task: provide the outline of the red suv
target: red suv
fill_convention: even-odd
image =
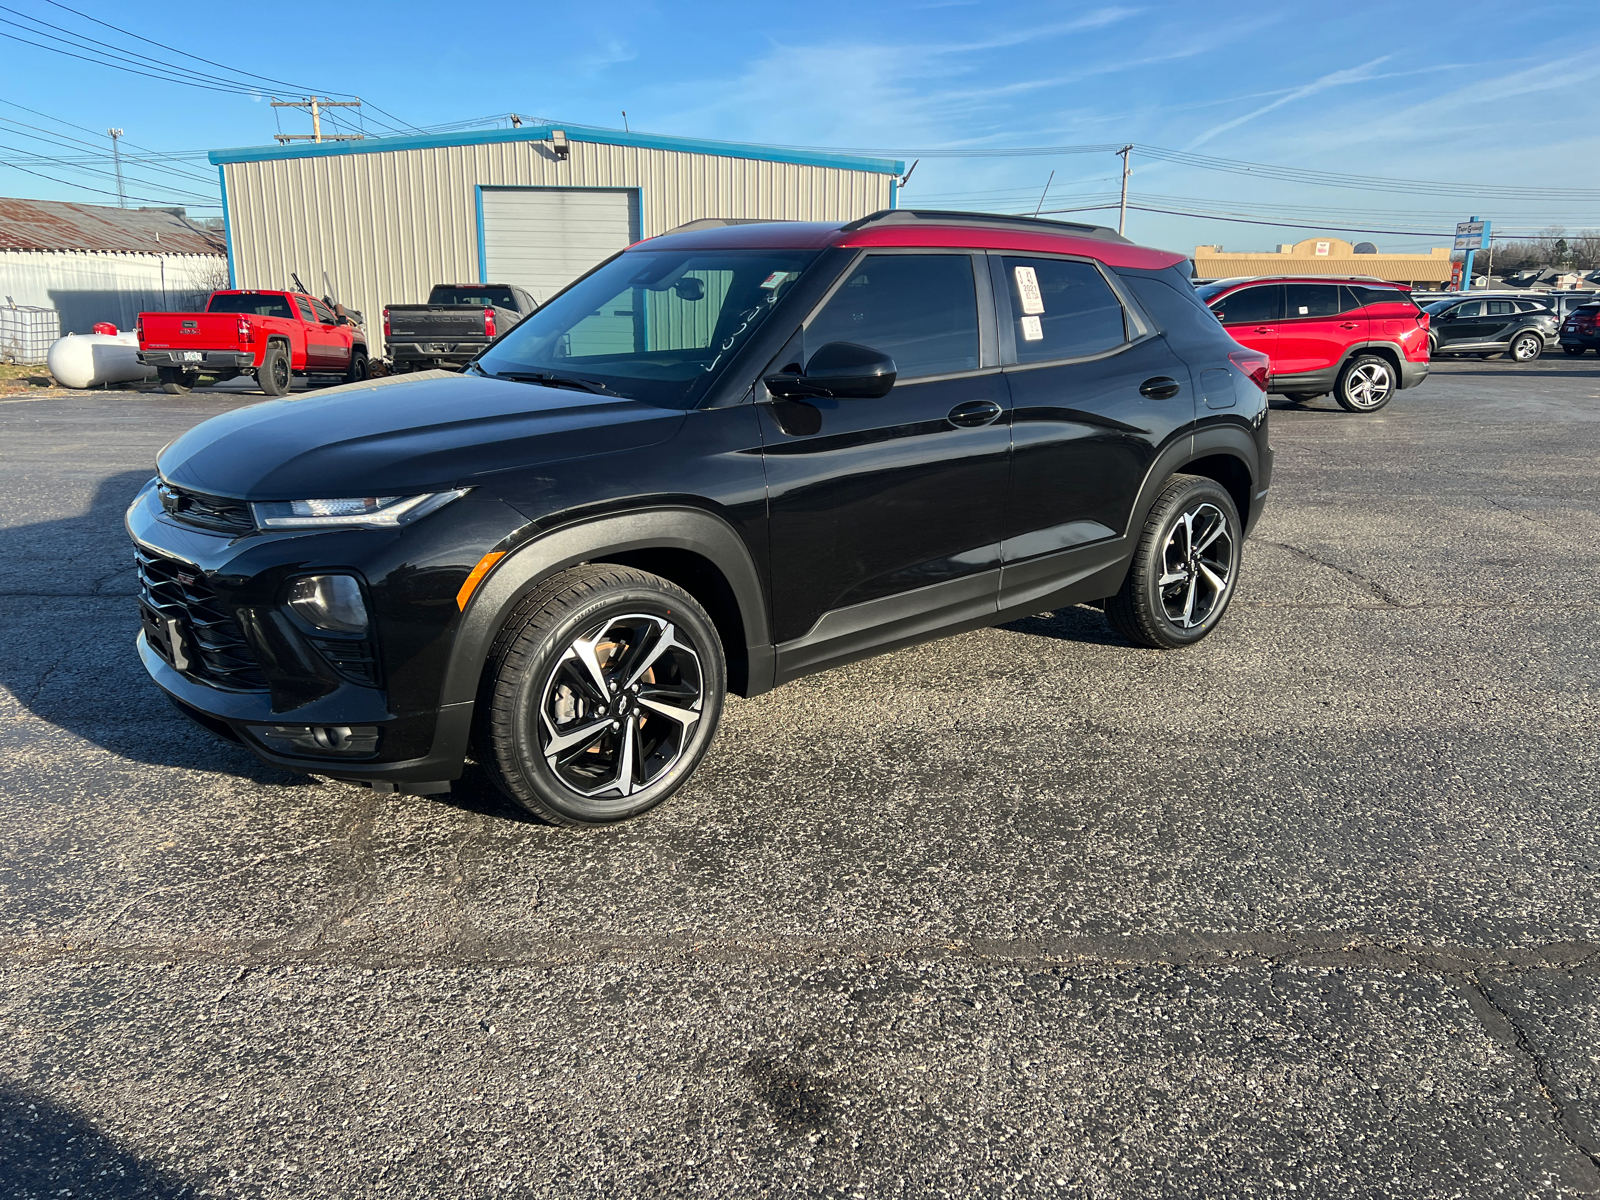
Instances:
[[[1270,391],[1301,403],[1331,392],[1347,411],[1369,413],[1386,406],[1396,390],[1418,385],[1429,372],[1428,316],[1411,299],[1408,287],[1371,280],[1329,280],[1325,278],[1274,277],[1223,280],[1201,286],[1196,291],[1234,339],[1246,347],[1266,353],[1271,361]]]

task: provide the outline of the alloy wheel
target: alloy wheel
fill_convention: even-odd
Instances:
[[[1234,569],[1235,549],[1226,514],[1214,504],[1202,503],[1191,510],[1185,511],[1173,527],[1163,550],[1163,572],[1158,582],[1163,607],[1169,620],[1181,629],[1192,629],[1204,624],[1226,600]]]
[[[286,357],[279,357],[272,366],[273,381],[281,390],[287,391],[290,385],[290,364]]]
[[[1518,362],[1528,362],[1538,357],[1541,347],[1537,339],[1533,337],[1524,335],[1515,342],[1512,347],[1512,358]]]
[[[1365,362],[1357,365],[1351,369],[1345,383],[1345,395],[1353,406],[1359,409],[1371,409],[1379,407],[1387,400],[1392,388],[1392,377],[1388,367],[1380,362]]]
[[[540,700],[538,742],[547,766],[566,788],[583,797],[629,797],[661,779],[682,757],[704,708],[705,690],[700,657],[677,624],[647,613],[607,617],[571,642],[548,677]]]

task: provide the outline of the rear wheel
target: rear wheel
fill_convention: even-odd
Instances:
[[[1382,408],[1389,402],[1395,389],[1395,370],[1386,359],[1375,355],[1359,355],[1346,366],[1335,389],[1335,397],[1341,406],[1350,412],[1369,413]]]
[[[1107,620],[1118,633],[1136,644],[1154,648],[1176,648],[1198,642],[1216,627],[1229,603],[1238,574],[1243,536],[1239,514],[1229,493],[1210,478],[1174,474],[1149,513],[1128,574],[1119,592],[1105,601]]]
[[[362,350],[353,350],[350,363],[344,379],[345,383],[353,383],[360,382],[368,378],[370,373],[367,355]]]
[[[269,396],[279,397],[289,393],[291,385],[291,366],[287,348],[281,343],[275,342],[270,344],[264,355],[263,362],[257,370],[257,380],[261,390]]]
[[[662,802],[689,778],[714,736],[726,687],[726,669],[721,643],[710,619],[690,595],[661,577],[627,567],[600,564],[570,569],[545,582],[520,605],[497,637],[486,666],[484,692],[480,699],[479,754],[500,789],[519,806],[554,823],[571,826],[608,824],[633,817]]]
[[[163,367],[158,369],[158,376],[162,390],[168,394],[177,395],[182,395],[190,392],[194,383],[194,377],[186,374],[177,368]]]
[[[1519,363],[1529,363],[1540,357],[1544,347],[1543,339],[1539,334],[1528,332],[1519,334],[1512,341],[1509,350],[1509,355],[1512,360]]]

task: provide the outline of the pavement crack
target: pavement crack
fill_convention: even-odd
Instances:
[[[1551,527],[1545,522],[1540,521],[1504,504],[1487,495],[1479,497],[1490,505],[1500,510],[1529,522],[1547,528]]]
[[[1379,584],[1354,570],[1319,556],[1300,547],[1285,542],[1265,541],[1264,544],[1280,549],[1305,562],[1326,569],[1342,576],[1388,607],[1403,608],[1411,607]]]
[[[1591,1130],[1574,1112],[1571,1104],[1564,1101],[1556,1089],[1552,1070],[1547,1057],[1536,1049],[1524,1031],[1503,1005],[1498,1002],[1476,971],[1465,973],[1465,994],[1469,1006],[1491,1037],[1525,1061],[1531,1069],[1540,1092],[1550,1108],[1554,1123],[1562,1138],[1587,1164],[1585,1186],[1600,1191],[1600,1149]]]

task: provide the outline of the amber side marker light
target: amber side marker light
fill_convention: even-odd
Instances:
[[[456,599],[459,610],[464,611],[473,594],[482,581],[498,561],[505,556],[505,552],[493,551],[483,556],[474,567],[459,590]]]

